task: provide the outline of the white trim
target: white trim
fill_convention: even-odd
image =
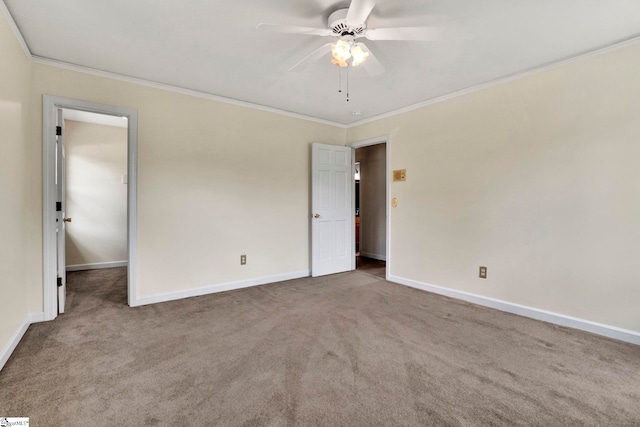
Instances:
[[[0,353],[0,370],[2,369],[21,340],[30,325],[29,320],[29,314],[18,328],[18,329],[12,336]]]
[[[8,9],[3,1],[0,1],[0,11],[7,21],[13,33],[21,47],[26,56],[28,60],[32,60],[33,57],[18,27]]]
[[[43,95],[43,134],[42,138],[43,148],[43,208],[43,286],[44,316],[46,320],[56,319],[57,312],[56,260],[55,211],[56,192],[54,174],[55,148],[55,131],[57,108],[77,110],[123,117],[127,117],[128,121],[127,170],[128,178],[127,193],[128,224],[127,228],[128,240],[128,301],[130,306],[135,306],[135,301],[137,277],[137,139],[138,127],[137,110],[47,95]]]
[[[96,76],[152,88],[180,94],[248,108],[272,113],[294,118],[341,128],[346,129],[347,125],[332,121],[276,108],[225,97],[204,92],[138,78],[77,65],[33,55],[32,58],[33,62],[54,67]]]
[[[0,353],[0,370],[2,369],[8,360],[27,330],[30,325],[29,318],[30,320],[30,315],[27,315],[16,331],[5,346]]]
[[[378,260],[382,261],[386,261],[386,256],[382,254],[376,254],[360,251],[360,256],[363,257]]]
[[[56,285],[57,266],[56,227],[55,228],[56,213],[53,208],[56,201],[57,195],[55,184],[55,135],[52,131],[57,123],[55,105],[49,105],[46,95],[43,101],[43,162],[42,167],[43,217],[43,293],[44,315],[47,320],[53,320],[57,316]]]
[[[81,66],[38,56],[31,54],[25,44],[23,48],[33,62],[64,69],[145,86],[167,91],[221,102],[259,110],[332,126],[344,129],[348,129],[415,110],[505,83],[557,68],[577,61],[640,43],[640,36],[635,36],[629,39],[607,46],[532,68],[451,93],[425,101],[354,122],[348,123],[337,122],[252,103],[161,83]],[[8,19],[17,32],[18,40],[24,43],[23,38],[12,19]]]
[[[205,295],[256,286],[307,277],[310,277],[310,269],[300,271],[276,275],[219,284],[167,293],[150,296],[137,299],[137,306],[164,302]]]
[[[73,271],[78,271],[98,269],[112,268],[121,267],[126,267],[129,263],[125,260],[123,261],[104,262],[83,264],[67,265],[66,268],[66,272]]]
[[[625,329],[544,310],[530,307],[505,301],[465,292],[394,276],[391,276],[387,279],[392,282],[426,291],[469,302],[475,304],[534,319],[562,326],[589,332],[599,335],[635,344],[640,345],[640,332]]]
[[[412,111],[428,106],[473,93],[488,88],[550,70],[584,59],[640,43],[640,36],[635,36],[629,39],[608,46],[583,53],[506,76],[448,94],[351,123],[340,123],[275,108],[229,98],[151,81],[108,72],[49,59],[29,54],[33,62],[112,79],[168,91],[260,110],[346,129],[358,126]]]
[[[45,320],[44,312],[39,312],[37,313],[31,313],[28,318],[29,323],[31,324],[38,323],[46,321]]]
[[[603,54],[640,43],[640,36],[634,36],[633,38],[608,46],[566,58],[502,77],[458,91],[450,93],[418,103],[354,122],[347,124],[347,129],[410,112],[428,106],[473,93],[485,89],[550,70],[578,61],[597,55]]]
[[[385,278],[388,280],[391,270],[391,264],[390,260],[391,256],[391,199],[390,186],[392,173],[391,168],[391,135],[385,135],[356,142],[347,143],[346,146],[351,147],[354,151],[352,157],[352,161],[355,166],[355,149],[384,143],[386,151],[385,155],[386,157],[386,254],[384,258],[386,262],[385,273]],[[354,249],[353,258],[352,269],[356,270],[355,249],[355,232],[353,238],[352,248]],[[355,179],[354,181],[354,188],[352,192],[353,203],[352,204],[352,211],[355,212]]]
[[[45,317],[43,311],[38,313],[30,313],[25,319],[12,336],[9,341],[5,346],[0,353],[0,371],[4,367],[6,363],[23,337],[26,332],[28,328],[31,324],[45,321]]]
[[[498,85],[566,65],[570,63],[640,43],[640,36],[634,36],[628,39],[600,48],[592,50],[497,79],[418,103],[358,121],[349,123],[342,123],[301,114],[262,105],[220,96],[143,79],[104,71],[38,56],[31,53],[20,31],[3,1],[0,1],[0,10],[7,20],[26,56],[33,62],[64,69],[163,90],[259,110],[337,127],[347,129],[401,114]]]

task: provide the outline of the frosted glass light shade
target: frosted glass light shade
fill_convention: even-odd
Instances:
[[[344,62],[351,57],[350,48],[349,43],[343,40],[338,40],[335,45],[331,45],[332,54],[335,59],[340,62]]]
[[[351,50],[351,54],[353,58],[351,65],[353,66],[357,66],[363,62],[368,58],[369,54],[369,52],[364,52],[360,46],[357,46],[352,49]]]

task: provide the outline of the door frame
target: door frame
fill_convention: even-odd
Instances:
[[[57,254],[57,280],[59,280],[57,290],[58,310],[58,314],[64,313],[66,297],[66,195],[66,164],[64,118],[62,109],[57,109],[56,120],[56,124],[62,131],[60,136],[56,135],[56,162],[55,162],[57,189],[56,200],[61,202],[61,208],[59,213],[56,205],[56,220],[57,230],[56,234]]]
[[[385,189],[386,193],[385,201],[386,205],[385,209],[386,213],[386,258],[385,279],[390,278],[391,264],[391,230],[390,219],[391,215],[390,190],[391,175],[390,162],[390,149],[391,137],[387,135],[349,143],[345,145],[352,148],[352,176],[355,172],[355,149],[381,144],[385,144],[386,169],[385,173],[386,179]],[[355,239],[355,233],[352,233],[352,245],[353,251],[352,270],[356,270]],[[355,179],[353,180],[352,201],[352,211],[355,215]]]
[[[44,94],[43,99],[43,162],[42,166],[43,208],[43,308],[45,321],[57,318],[57,307],[56,232],[55,221],[56,217],[55,206],[57,199],[55,180],[55,157],[56,137],[55,133],[57,109],[64,109],[77,110],[113,116],[124,117],[128,118],[127,139],[127,220],[128,304],[133,307],[137,305],[136,290],[137,266],[137,133],[138,125],[137,110],[48,95]]]

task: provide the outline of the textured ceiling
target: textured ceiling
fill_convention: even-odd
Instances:
[[[352,68],[349,74],[350,102],[345,101],[346,73],[342,74],[343,93],[338,93],[340,70],[329,62],[329,55],[318,62],[308,63],[294,71],[287,70],[308,54],[332,39],[321,37],[258,32],[255,28],[261,22],[326,28],[328,15],[335,10],[350,6],[348,1],[316,0],[246,0],[236,1],[202,0],[183,1],[173,0],[4,0],[31,53],[35,56],[216,95],[344,124],[353,123],[632,39],[640,36],[640,0],[378,0],[368,21],[368,27],[414,26],[432,25],[442,28],[443,38],[434,42],[365,41],[386,69],[385,73],[375,77],[368,76],[361,67]],[[362,115],[351,114],[358,109]]]

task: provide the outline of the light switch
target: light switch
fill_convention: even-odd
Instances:
[[[126,184],[128,183],[127,178],[127,174],[123,174],[122,177],[122,184]]]

